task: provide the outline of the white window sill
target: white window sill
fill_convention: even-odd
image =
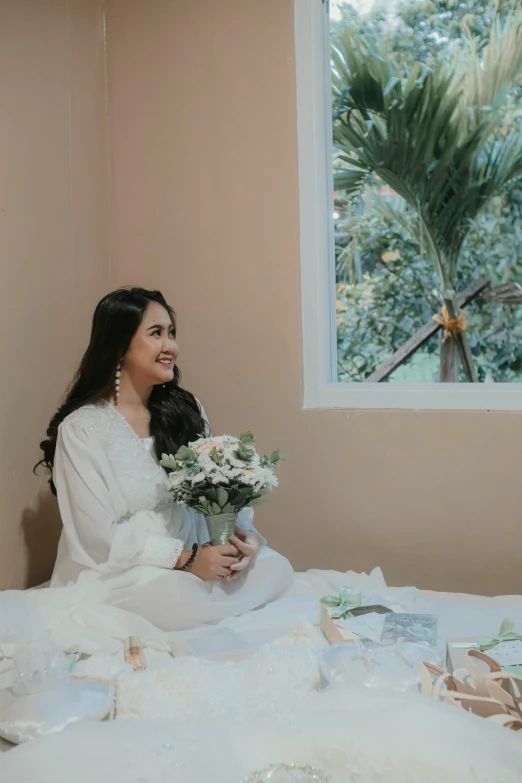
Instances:
[[[314,387],[310,382],[305,389],[304,407],[312,409],[399,409],[426,410],[522,411],[522,391],[519,384],[428,384],[416,385],[388,383],[383,385],[358,383],[351,384],[329,383]]]

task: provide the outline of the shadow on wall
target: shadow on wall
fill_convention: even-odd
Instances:
[[[27,554],[27,567],[25,579],[25,587],[33,587],[49,581],[56,558],[58,543],[62,527],[57,501],[46,482],[39,492],[32,506],[25,509],[22,515],[21,526],[23,532]]]

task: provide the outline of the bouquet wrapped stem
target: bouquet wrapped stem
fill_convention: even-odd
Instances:
[[[237,523],[237,513],[233,512],[223,513],[224,514],[208,515],[206,519],[210,538],[210,542],[213,546],[226,544],[230,543],[230,539],[235,535],[235,530]]]

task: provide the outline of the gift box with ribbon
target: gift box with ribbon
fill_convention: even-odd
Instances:
[[[326,596],[321,599],[320,627],[327,640],[332,644],[336,642],[353,642],[356,637],[354,633],[337,625],[336,621],[352,616],[350,610],[358,607],[362,605],[362,592],[359,588],[345,586],[340,588],[339,595],[334,595]]]
[[[321,600],[320,628],[330,644],[337,642],[352,642],[359,637],[376,641],[380,641],[384,620],[384,616],[394,611],[394,607],[389,608],[378,602],[383,600],[381,596],[363,594],[360,588],[349,586],[342,586],[338,595],[325,596]]]

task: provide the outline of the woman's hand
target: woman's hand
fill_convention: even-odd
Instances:
[[[232,581],[240,576],[243,571],[251,565],[261,546],[261,540],[256,534],[248,532],[236,527],[236,536],[230,540],[239,551],[241,556],[240,560],[230,567],[231,572],[227,577],[227,581]]]
[[[208,546],[203,546],[199,547],[194,561],[188,572],[197,576],[204,581],[219,581],[227,578],[230,574],[230,567],[239,563],[238,550],[235,546],[230,545]],[[183,555],[177,563],[183,565],[182,561]]]

